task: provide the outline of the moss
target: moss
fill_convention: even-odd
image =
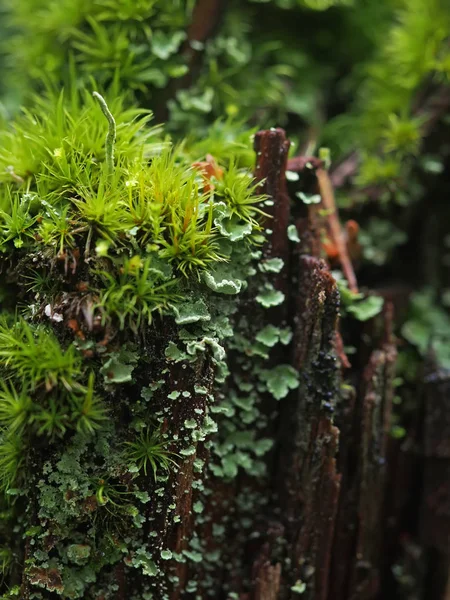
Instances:
[[[222,338],[233,333],[227,315],[234,311],[232,300],[225,306],[203,282],[203,276],[213,272],[209,262],[226,261],[233,277],[248,278],[253,236],[259,232],[260,203],[265,199],[258,196],[249,174],[232,163],[223,167],[223,183],[210,190],[183,147],[167,150],[167,144],[148,142],[149,136],[162,135],[148,128],[146,115],[120,109],[116,102],[108,102],[116,122],[115,163],[111,165],[111,149],[104,148],[108,122],[87,95],[48,95],[35,115],[27,112],[6,135],[2,160],[10,163],[14,153],[17,180],[8,175],[3,182],[2,247],[21,305],[32,305],[10,329],[11,317],[6,315],[0,335],[0,367],[5,380],[2,405],[3,434],[0,453],[5,494],[19,483],[25,495],[34,487],[38,491],[37,512],[28,511],[20,530],[33,532],[33,553],[27,557],[28,582],[35,590],[54,590],[70,598],[86,597],[93,586],[101,589],[103,574],[132,552],[127,564],[151,578],[159,574],[159,561],[142,543],[143,525],[158,514],[158,506],[145,507],[151,496],[165,498],[167,481],[163,471],[178,470],[177,463],[196,455],[196,445],[218,431],[215,422],[200,408],[198,417],[183,419],[189,435],[170,436],[154,422],[165,423],[166,402],[192,402],[190,389],[170,389],[166,377],[172,361],[196,365],[207,355],[216,367],[218,379],[225,378],[227,370]],[[141,354],[137,340],[165,322],[179,328],[176,337],[164,335],[167,351],[168,369],[161,368],[161,354]],[[147,363],[157,364],[157,380],[147,378]],[[198,396],[207,399],[208,387],[195,379]],[[26,141],[31,122],[43,129],[31,140]],[[14,274],[17,263],[30,275],[20,280]],[[131,392],[144,400],[130,405],[127,395]],[[54,148],[44,147],[41,136],[54,139]],[[47,439],[39,447],[33,441],[35,437]],[[51,286],[45,277],[54,271]],[[193,509],[200,511],[199,500]]]
[[[3,161],[23,156],[2,183],[3,205],[2,250],[21,306],[30,305],[12,328],[7,313],[0,336],[0,367],[6,379],[0,416],[4,427],[0,453],[5,493],[20,484],[17,503],[33,489],[37,490],[37,511],[28,510],[20,530],[32,532],[33,550],[26,558],[28,583],[36,592],[54,591],[69,598],[82,598],[102,589],[104,577],[120,562],[167,587],[159,561],[168,559],[159,528],[147,531],[162,519],[176,527],[179,522],[178,501],[165,505],[174,481],[193,462],[200,477],[191,484],[198,497],[192,506],[200,525],[207,494],[204,462],[197,455],[199,447],[216,435],[226,437],[215,445],[216,465],[212,461],[208,469],[229,479],[242,468],[256,477],[265,473],[262,458],[272,442],[246,430],[257,417],[258,394],[250,407],[236,399],[239,412],[242,408],[244,430],[215,418],[212,404],[229,376],[228,351],[236,327],[240,327],[235,297],[258,275],[256,284],[281,302],[283,298],[268,282],[282,269],[282,261],[267,260],[262,273],[257,268],[265,202],[246,169],[225,161],[212,188],[183,147],[169,147],[159,130],[148,129],[148,117],[107,100],[117,127],[113,165],[107,120],[88,94],[48,95],[35,115],[26,112],[6,135]],[[35,145],[30,163],[25,151],[27,129],[33,121],[43,130],[30,142]],[[196,375],[200,364],[210,364],[216,380],[213,396],[210,384]],[[182,369],[193,385],[174,381],[172,373]],[[196,563],[202,556],[196,549],[183,551],[185,558]],[[288,344],[291,335],[284,329],[276,329],[276,339]],[[55,140],[53,149],[41,144],[42,134]],[[24,280],[14,274],[19,263],[28,275]],[[154,535],[154,549],[144,541]],[[186,417],[172,420],[178,410]],[[222,400],[216,408],[227,410]],[[46,119],[45,108],[54,115]]]

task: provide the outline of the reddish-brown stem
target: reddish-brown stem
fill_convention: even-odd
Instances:
[[[338,251],[340,261],[344,275],[348,281],[349,289],[353,292],[358,293],[358,286],[352,263],[349,256],[344,236],[337,213],[333,187],[329,176],[327,172],[323,167],[316,168],[316,176],[318,181],[319,189],[323,205],[327,213],[327,218],[329,225],[332,240]]]

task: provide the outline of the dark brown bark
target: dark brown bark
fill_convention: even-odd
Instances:
[[[283,260],[284,266],[276,283],[275,287],[287,295],[289,283],[289,240],[287,236],[287,228],[289,224],[291,210],[285,175],[290,144],[283,129],[278,128],[260,132],[255,135],[254,148],[257,156],[255,171],[255,179],[262,182],[260,189],[261,193],[266,195],[273,201],[273,205],[264,208],[268,216],[264,225],[272,231],[265,253],[269,258],[278,257]],[[282,320],[280,311],[276,311],[279,321]]]
[[[425,379],[424,408],[424,480],[423,485],[424,491],[421,509],[420,534],[422,544],[431,550],[435,562],[433,570],[434,579],[433,586],[437,597],[448,598],[450,587],[449,571],[450,565],[450,412],[449,408],[450,398],[450,373],[446,371],[439,371],[432,356],[428,366],[428,372]]]

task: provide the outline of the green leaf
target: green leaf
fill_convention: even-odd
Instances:
[[[158,573],[158,569],[156,565],[152,559],[150,553],[146,552],[144,548],[138,548],[132,560],[132,564],[134,567],[142,569],[142,574],[149,576],[156,576]]]
[[[237,295],[241,290],[243,285],[243,281],[233,276],[231,269],[225,265],[219,265],[212,270],[204,272],[203,277],[206,284],[209,288],[218,293],[229,295]]]
[[[201,553],[196,551],[183,550],[183,554],[189,559],[196,563],[200,563],[203,559],[203,557]]]
[[[292,338],[292,333],[289,328],[285,328],[281,329],[270,324],[262,329],[256,336],[256,341],[259,342],[268,347],[273,347],[276,343],[280,342],[284,345],[289,344]]]
[[[274,257],[275,258],[268,259],[261,262],[259,266],[260,271],[265,272],[280,273],[284,265],[284,261],[280,258]]]
[[[86,544],[73,544],[68,546],[67,551],[67,556],[70,561],[78,565],[86,564],[90,556],[91,552],[91,547]]]
[[[210,321],[211,318],[206,305],[202,298],[191,302],[190,301],[175,307],[174,309],[177,315],[175,319],[175,322],[180,325],[185,325],[201,321]]]
[[[270,370],[265,370],[261,372],[261,378],[266,384],[269,392],[273,395],[275,399],[279,400],[287,396],[290,390],[296,389],[299,384],[298,373],[292,366],[285,364],[281,364]]]
[[[290,328],[285,328],[280,330],[280,342],[284,345],[286,345],[290,343],[292,339],[293,335],[293,334]]]
[[[222,345],[214,338],[208,337],[207,336],[201,339],[188,342],[186,346],[187,354],[191,356],[196,356],[198,352],[206,352],[208,347],[212,352],[213,358],[218,363],[222,361],[226,358],[226,354],[224,349]]]
[[[306,590],[306,585],[303,581],[299,580],[291,587],[291,591],[292,591],[297,594],[303,594]]]
[[[265,346],[272,347],[279,341],[280,332],[279,328],[269,324],[260,331],[256,336],[256,341],[263,343]]]
[[[266,283],[265,289],[259,293],[256,297],[256,301],[264,307],[267,308],[274,306],[277,306],[283,303],[285,296],[282,292],[274,289],[272,285]]]
[[[144,504],[148,503],[150,501],[150,497],[147,491],[138,491],[140,490],[133,492],[134,496]]]
[[[168,345],[165,351],[165,357],[169,360],[171,360],[177,362],[184,360],[188,358],[187,354],[179,349],[175,343],[171,341]]]
[[[152,40],[152,50],[155,55],[162,60],[166,60],[177,51],[181,43],[186,38],[186,33],[182,31],[177,31],[172,34],[166,34],[160,30],[158,30],[153,33]]]
[[[288,226],[287,231],[288,239],[292,241],[292,242],[299,243],[300,239],[298,235],[297,228],[292,224]]]
[[[271,439],[267,438],[262,438],[253,442],[253,451],[255,452],[256,456],[261,457],[265,455],[273,446],[275,442]]]
[[[251,222],[244,223],[240,222],[239,218],[234,214],[232,218],[224,219],[220,220],[216,219],[216,223],[218,227],[220,233],[224,236],[228,238],[233,242],[239,241],[252,234],[253,226]]]
[[[104,375],[105,382],[110,383],[123,383],[128,382],[132,380],[132,373],[136,365],[126,364],[120,360],[117,356],[113,356],[104,364],[100,371]]]
[[[347,307],[347,312],[351,313],[355,318],[361,321],[365,321],[370,319],[379,314],[382,308],[384,303],[384,299],[379,296],[369,296],[369,297],[361,301],[354,303]]]
[[[390,434],[394,439],[401,439],[405,438],[406,434],[406,430],[405,428],[398,425],[394,425],[391,427]]]
[[[308,195],[302,192],[296,192],[296,196],[303,201],[303,203],[308,205],[311,204],[319,204],[321,201],[321,196],[318,194]]]
[[[406,340],[417,347],[420,353],[425,354],[430,341],[431,333],[431,328],[427,323],[416,320],[412,320],[405,323],[402,329],[402,335]]]

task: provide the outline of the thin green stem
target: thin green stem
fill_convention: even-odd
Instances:
[[[106,152],[106,161],[108,173],[110,176],[113,172],[114,166],[114,149],[116,138],[116,123],[114,118],[108,107],[108,106],[105,100],[98,92],[94,91],[93,95],[98,101],[103,113],[107,119],[109,124],[108,132],[106,138],[105,146]]]

